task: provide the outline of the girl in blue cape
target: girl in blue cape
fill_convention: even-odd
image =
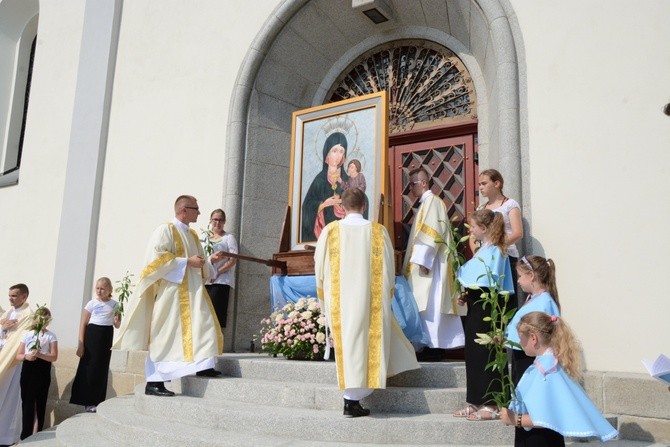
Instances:
[[[520,343],[517,325],[523,316],[534,311],[539,311],[551,315],[560,316],[560,306],[556,282],[556,268],[553,260],[533,255],[521,257],[516,266],[518,283],[522,290],[528,294],[523,304],[514,315],[507,327],[507,339],[515,343]],[[523,374],[535,359],[527,355],[517,345],[507,349],[511,351],[512,380],[516,387]]]
[[[501,376],[499,371],[493,371],[485,367],[493,358],[488,346],[476,344],[477,333],[487,333],[490,329],[490,323],[483,318],[490,317],[490,307],[485,308],[481,299],[482,293],[488,293],[490,288],[494,286],[491,282],[497,282],[503,287],[498,291],[506,291],[513,295],[514,290],[509,260],[506,252],[507,248],[503,216],[499,213],[486,209],[473,212],[469,217],[469,222],[471,235],[483,244],[471,259],[458,270],[458,280],[466,289],[466,293],[457,300],[460,305],[467,304],[468,308],[464,323],[466,368],[466,407],[453,413],[453,417],[464,417],[472,421],[499,419],[498,408],[490,397],[489,393],[501,391]],[[516,302],[515,298],[511,297],[508,302]],[[500,293],[499,300],[503,300],[504,296]]]
[[[577,437],[596,437],[603,441],[611,440],[618,435],[617,430],[610,425],[577,382],[581,379],[580,347],[573,333],[561,317],[547,315],[543,312],[531,312],[522,317],[517,327],[521,345],[526,355],[536,357],[534,363],[526,370],[515,391],[515,397],[508,409],[501,409],[501,419],[504,423],[525,429],[526,433],[522,440],[518,430],[515,438],[515,447],[565,447],[564,436]]]

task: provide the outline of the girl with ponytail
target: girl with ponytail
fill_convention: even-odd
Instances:
[[[541,312],[530,312],[522,317],[517,326],[521,346],[527,355],[536,359],[523,375],[515,391],[515,397],[507,409],[501,409],[501,419],[505,424],[516,426],[515,447],[565,447],[564,436],[577,437],[598,437],[602,442],[612,439],[619,434],[601,414],[578,383],[582,379],[581,356],[581,348],[573,332],[561,317],[554,316]]]
[[[488,347],[476,343],[477,333],[487,333],[490,329],[490,322],[483,319],[490,316],[491,307],[485,308],[481,299],[482,293],[489,293],[493,285],[491,280],[500,284],[498,292],[506,291],[513,295],[514,289],[509,261],[507,255],[504,221],[502,215],[487,209],[474,211],[469,217],[469,223],[471,236],[481,242],[481,246],[474,256],[458,270],[458,279],[461,285],[467,289],[459,300],[460,305],[467,304],[468,308],[464,321],[466,369],[466,407],[453,413],[454,417],[464,417],[471,421],[499,419],[498,408],[490,397],[490,393],[503,390],[500,371],[486,370],[486,365],[493,359]],[[500,293],[497,298],[502,302],[506,297]],[[507,303],[515,303],[516,299],[512,296]]]

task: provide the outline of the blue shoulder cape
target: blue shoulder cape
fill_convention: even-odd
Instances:
[[[458,279],[461,284],[466,287],[478,286],[481,287],[491,287],[487,273],[486,266],[490,269],[494,280],[498,281],[502,279],[502,289],[514,294],[514,288],[509,260],[507,256],[502,254],[498,247],[488,244],[484,244],[475,254],[475,256],[463,265],[458,272]]]
[[[547,428],[559,432],[562,436],[579,437],[598,437],[602,442],[615,438],[618,434],[617,430],[609,424],[587,395],[583,388],[571,379],[561,367],[553,353],[550,351],[536,358],[534,364],[529,367],[521,379],[515,391],[516,395],[509,408],[517,414],[529,414],[534,426]]]

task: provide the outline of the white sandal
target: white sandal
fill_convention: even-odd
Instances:
[[[483,405],[475,412],[467,416],[467,421],[478,421],[499,420],[500,416],[498,408],[489,406]]]
[[[470,416],[471,415],[476,413],[478,409],[474,405],[468,404],[466,404],[468,405],[464,408],[453,413],[453,417],[462,417],[466,418]]]

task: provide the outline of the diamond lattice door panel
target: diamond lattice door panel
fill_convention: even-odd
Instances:
[[[396,146],[392,148],[394,163],[392,171],[393,179],[394,214],[396,248],[404,250],[416,210],[419,205],[419,198],[410,194],[409,172],[422,166],[432,179],[431,190],[445,202],[451,220],[455,215],[460,226],[468,213],[474,209],[475,193],[475,172],[473,135],[462,136]]]

